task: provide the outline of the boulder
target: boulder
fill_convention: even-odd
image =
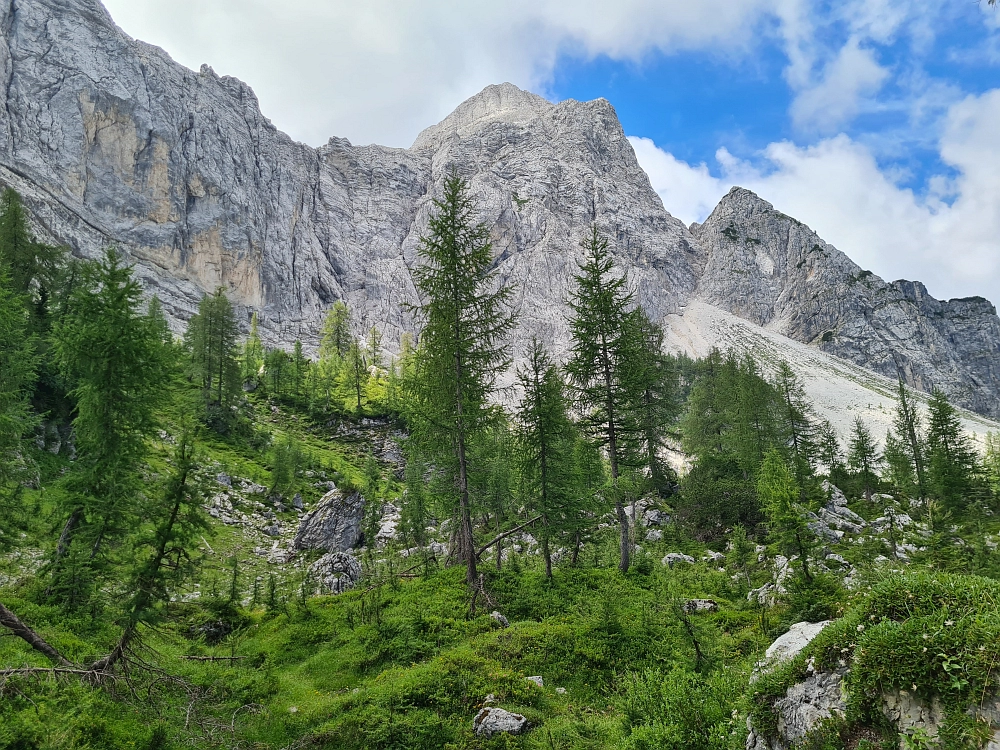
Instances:
[[[502,614],[498,611],[493,611],[490,615],[491,619],[501,626],[503,628],[508,628],[510,623],[508,619]]]
[[[824,621],[819,623],[801,622],[793,624],[787,632],[774,641],[766,651],[764,660],[762,664],[766,669],[770,669],[779,664],[793,659],[832,621]]]
[[[675,553],[667,553],[662,559],[662,564],[672,568],[675,564],[680,563],[694,564],[696,560],[692,557],[681,553]]]
[[[827,480],[823,480],[822,484],[822,488],[829,498],[829,505],[841,507],[847,507],[847,500],[845,495],[838,487]]]
[[[376,546],[380,548],[397,538],[397,531],[401,518],[401,513],[398,507],[390,503],[387,503],[382,506],[379,530],[376,534]]]
[[[515,735],[522,734],[527,728],[527,720],[524,716],[507,711],[498,707],[486,706],[480,710],[474,719],[473,725],[475,734],[482,737],[488,737],[502,733]]]
[[[663,531],[656,529],[652,529],[647,532],[645,536],[645,540],[649,542],[657,542],[662,540],[663,536]]]
[[[542,676],[529,676],[524,678],[526,681],[531,682],[535,684],[540,688],[544,687],[544,681]]]
[[[334,552],[325,554],[312,564],[309,569],[310,574],[316,582],[320,593],[338,594],[353,588],[362,577],[362,569],[360,563],[352,556],[344,552]]]
[[[672,517],[667,513],[659,509],[651,508],[645,511],[642,516],[643,522],[646,526],[662,526],[670,523]]]
[[[714,612],[718,610],[718,605],[716,601],[709,599],[692,599],[684,602],[682,607],[685,612],[692,613]]]
[[[365,500],[358,491],[346,494],[337,488],[325,494],[314,509],[302,517],[293,545],[297,549],[316,549],[328,552],[343,552],[354,548],[360,540],[362,535],[361,529]]]

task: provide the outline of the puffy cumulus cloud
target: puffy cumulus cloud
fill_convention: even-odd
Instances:
[[[805,148],[788,142],[773,143],[763,151],[760,162],[741,161],[722,148],[715,156],[721,177],[713,177],[705,165],[690,166],[647,143],[639,143],[636,153],[668,210],[673,211],[670,201],[679,197],[678,217],[686,221],[702,221],[710,211],[705,209],[736,184],[751,189],[778,209],[802,221],[861,265],[888,279],[905,278],[922,280],[938,298],[979,295],[1000,303],[1000,146],[993,126],[1000,116],[1000,88],[977,97],[969,97],[949,108],[939,146],[941,160],[955,170],[957,177],[935,177],[924,196],[897,185],[867,147],[841,134]]]
[[[315,145],[336,134],[363,143],[408,146],[420,129],[445,117],[459,102],[490,84],[506,81],[543,93],[561,54],[637,61],[651,52],[703,48],[739,53],[757,43],[759,20],[772,13],[765,0],[699,0],[617,0],[511,0],[501,3],[469,3],[458,0],[325,0],[103,0],[118,24],[131,35],[162,47],[192,69],[207,61],[221,74],[235,75],[251,84],[260,99],[263,111],[292,136]],[[790,5],[802,0],[781,0]]]
[[[668,211],[688,224],[704,220],[729,188],[724,181],[711,175],[708,166],[704,163],[692,166],[657,147],[653,141],[647,138],[630,136],[629,140],[639,161]]]
[[[826,66],[820,79],[816,84],[806,88],[796,97],[791,110],[793,122],[797,127],[824,132],[834,132],[850,121],[858,112],[864,99],[878,92],[890,72],[878,64],[873,50],[861,48],[856,37],[843,46],[835,58]]]

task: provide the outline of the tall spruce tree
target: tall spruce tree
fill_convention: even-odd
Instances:
[[[962,426],[957,412],[942,391],[935,388],[928,403],[927,452],[927,466],[928,484],[931,491],[947,508],[958,511],[963,510],[977,492],[977,482],[980,474],[978,457]]]
[[[878,483],[878,470],[882,460],[877,444],[872,434],[860,417],[856,417],[853,425],[849,447],[848,460],[848,466],[859,481],[866,500],[870,503]]]
[[[901,379],[898,381],[897,398],[897,407],[894,415],[893,432],[899,444],[893,443],[891,450],[888,436],[886,446],[886,458],[888,462],[891,454],[896,459],[898,447],[900,452],[899,459],[905,457],[911,465],[915,482],[915,490],[919,499],[926,499],[928,490],[926,475],[926,439],[922,430],[922,422],[918,411]],[[902,466],[900,461],[899,472],[902,476]]]
[[[470,439],[492,416],[488,401],[499,373],[509,366],[507,338],[515,322],[508,308],[509,291],[491,270],[493,259],[488,227],[474,222],[474,206],[465,181],[454,172],[445,180],[443,198],[434,201],[435,209],[419,248],[422,263],[413,273],[422,301],[418,314],[423,323],[420,352],[413,384],[415,406],[421,417],[416,423],[420,443],[443,459],[447,450],[448,470],[453,473],[458,526],[455,538],[455,553],[466,565],[468,584],[477,583],[477,559],[472,522],[472,504],[468,450]]]
[[[212,295],[206,295],[199,301],[199,312],[190,319],[184,340],[190,351],[190,368],[192,376],[201,387],[206,411],[211,416],[228,417],[228,409],[241,387],[240,381],[241,375],[238,359],[238,330],[234,310],[223,288],[219,287]]]
[[[76,402],[75,434],[79,458],[67,482],[66,521],[56,552],[55,577],[62,573],[61,558],[75,552],[75,575],[54,581],[70,604],[79,603],[105,545],[120,540],[128,528],[142,490],[141,468],[148,453],[147,439],[158,426],[157,411],[169,396],[175,363],[171,361],[173,350],[164,343],[161,319],[141,310],[141,289],[117,250],[110,248],[102,260],[83,264],[81,284],[74,290],[70,303],[72,314],[60,318],[54,329],[54,351],[62,374],[75,385],[71,393]]]
[[[633,358],[633,377],[636,381],[636,389],[639,394],[636,415],[644,467],[653,490],[664,497],[670,494],[676,477],[673,471],[662,457],[669,431],[679,415],[678,378],[672,359],[663,353],[663,330],[649,319],[641,307],[636,315],[640,331],[637,341],[642,347]]]
[[[806,581],[813,581],[809,566],[809,559],[813,543],[813,536],[796,502],[801,492],[786,462],[776,448],[771,448],[765,456],[757,480],[757,491],[768,518],[768,526],[772,540],[778,544],[783,554],[789,556],[798,555],[801,574]]]
[[[21,295],[14,289],[5,263],[0,259],[0,555],[10,547],[24,519],[21,501],[23,482],[34,469],[23,439],[39,421],[31,409],[30,399],[36,376],[35,340],[29,334],[30,321]]]
[[[573,467],[574,431],[568,415],[564,384],[556,367],[538,340],[534,337],[527,363],[518,369],[518,379],[524,392],[518,412],[521,442],[524,450],[522,471],[527,487],[527,499],[531,512],[541,515],[541,545],[547,578],[552,578],[551,546],[553,538],[577,517],[579,509],[574,507]]]
[[[575,277],[576,287],[569,302],[573,313],[570,323],[572,346],[566,368],[582,415],[581,426],[607,451],[612,483],[610,490],[620,528],[620,570],[625,573],[630,565],[630,524],[624,506],[620,480],[623,469],[635,463],[639,452],[637,411],[642,395],[635,373],[634,357],[642,350],[642,328],[634,302],[634,295],[625,277],[616,275],[607,239],[600,235],[596,223],[582,243],[585,256]]]
[[[260,384],[261,376],[264,363],[264,348],[258,332],[258,315],[255,311],[252,316],[250,331],[243,345],[240,362],[243,385],[254,391]]]

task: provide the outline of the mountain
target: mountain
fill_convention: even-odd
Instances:
[[[732,191],[704,224],[689,229],[664,209],[626,138],[613,108],[606,100],[554,104],[509,84],[488,87],[419,135],[409,150],[356,145],[335,137],[318,149],[291,140],[262,115],[252,89],[236,79],[218,76],[206,65],[197,74],[172,61],[166,53],[122,33],[98,0],[12,0],[0,10],[0,84],[6,106],[0,110],[0,183],[21,191],[40,235],[89,258],[113,241],[129,252],[148,293],[158,295],[178,329],[205,292],[223,285],[248,321],[251,309],[259,311],[264,338],[272,343],[315,345],[321,319],[334,300],[344,299],[354,312],[356,333],[378,325],[391,349],[402,331],[415,328],[405,303],[417,302],[410,271],[442,180],[453,168],[467,178],[478,203],[479,219],[491,225],[497,269],[514,290],[521,323],[518,345],[535,333],[559,354],[568,343],[566,296],[573,283],[580,240],[593,221],[611,238],[618,265],[628,274],[652,319],[670,324],[696,300],[894,378],[899,371],[916,388],[942,387],[962,405],[1000,417],[1000,321],[986,300],[933,301],[918,283],[886,283],[863,271],[805,227],[745,190]]]
[[[691,228],[708,257],[694,296],[699,299],[752,322],[894,379],[901,376],[908,384],[927,392],[938,386],[956,402],[983,414],[1000,417],[1000,323],[994,305],[980,297],[939,301],[930,296],[922,283],[902,280],[889,283],[859,266],[800,222],[780,212],[748,190],[733,187],[703,224]]]

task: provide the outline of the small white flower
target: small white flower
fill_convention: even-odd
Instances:
[[[954,623],[954,621],[952,620],[949,620],[945,621],[944,625],[948,627],[952,626]]]
[[[859,633],[860,632],[864,631],[865,627],[863,624],[859,624],[856,629]]]

